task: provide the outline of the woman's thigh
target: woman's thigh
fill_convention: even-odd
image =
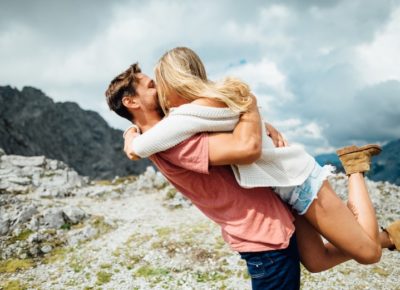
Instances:
[[[325,181],[318,193],[318,198],[314,200],[308,210],[304,215],[308,222],[323,236],[334,245],[356,259],[364,256],[363,251],[369,251],[375,246],[372,240],[363,230],[352,213],[332,189],[329,182]]]

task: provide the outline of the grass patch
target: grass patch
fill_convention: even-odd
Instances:
[[[101,264],[100,267],[102,269],[109,269],[113,266],[112,265],[108,263],[103,263],[105,264]]]
[[[76,261],[72,261],[74,262],[71,262],[69,266],[72,268],[75,273],[77,273],[81,272],[84,268],[84,264],[82,262]]]
[[[195,275],[196,281],[202,283],[211,282],[215,282],[225,280],[229,277],[225,273],[213,272],[199,272],[199,271],[195,273]]]
[[[126,262],[125,263],[126,268],[129,270],[133,269],[136,265],[137,264],[141,261],[142,261],[143,257],[142,255],[130,254],[128,257],[128,261]]]
[[[389,273],[385,270],[379,267],[376,266],[372,268],[372,272],[373,272],[381,276],[385,277],[389,276]]]
[[[21,233],[16,236],[11,238],[10,241],[10,243],[15,243],[17,241],[22,241],[27,239],[33,232],[32,230],[26,229],[22,231],[21,232]]]
[[[97,180],[92,182],[95,183],[93,184],[100,186],[108,186],[112,185],[112,181],[108,180]]]
[[[5,290],[24,290],[28,289],[25,284],[23,284],[18,280],[10,280],[0,286],[0,289]]]
[[[93,216],[93,217],[90,223],[94,228],[98,229],[101,234],[107,233],[108,232],[114,228],[109,224],[105,222],[105,218],[102,216]]]
[[[71,228],[71,224],[69,223],[65,223],[59,228],[65,230],[70,230]]]
[[[30,268],[34,266],[34,263],[32,259],[23,259],[25,260],[19,259],[9,259],[4,261],[0,261],[0,273],[13,273],[20,270],[25,270]]]
[[[101,285],[107,283],[111,281],[112,274],[104,271],[101,271],[96,274],[97,278],[96,284],[99,285]]]
[[[69,248],[54,248],[51,253],[47,254],[43,260],[43,263],[48,264],[50,264],[60,260],[64,259],[67,253],[72,251],[72,249],[68,247]]]
[[[162,227],[157,229],[156,229],[158,237],[160,237],[160,238],[169,236],[173,231],[173,229],[169,227]]]
[[[128,246],[132,246],[132,242],[135,245],[141,245],[149,241],[153,238],[153,236],[149,234],[145,234],[135,233],[130,236],[124,244]]]
[[[144,277],[144,278],[148,277],[157,276],[162,276],[166,275],[170,273],[170,270],[165,268],[156,268],[150,266],[150,265],[147,265],[140,267],[134,274],[135,277]]]
[[[172,187],[172,188],[169,189],[165,195],[165,198],[163,199],[168,200],[175,198],[176,194],[177,194],[177,190],[176,189]]]
[[[128,176],[115,178],[112,182],[113,185],[116,185],[129,183],[133,182],[137,180],[137,176],[135,176],[131,175],[133,176]]]

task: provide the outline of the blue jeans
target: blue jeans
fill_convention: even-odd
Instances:
[[[268,289],[275,289],[273,290],[281,289],[283,290],[300,289],[300,262],[295,233],[291,238],[289,246],[286,249],[260,252],[244,252],[240,253],[241,256],[246,262],[251,279],[253,290]]]

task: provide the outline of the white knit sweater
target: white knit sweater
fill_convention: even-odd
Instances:
[[[197,133],[202,132],[211,132],[232,131],[236,125],[239,119],[239,114],[234,112],[228,108],[221,108],[211,107],[194,104],[186,104],[172,110],[169,115],[147,131],[133,140],[132,147],[133,151],[139,156],[143,158],[159,152],[164,151],[176,145]],[[249,165],[231,165],[237,181],[241,186],[246,188],[259,187],[283,187],[294,186],[302,184],[310,174],[314,166],[315,162],[314,158],[307,153],[299,146],[294,146],[277,148],[273,145],[272,141],[266,134],[265,130],[262,130],[262,157],[255,162]]]

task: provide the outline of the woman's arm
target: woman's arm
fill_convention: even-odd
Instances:
[[[125,152],[129,158],[135,160],[141,158],[147,157],[156,153],[169,149],[199,132],[220,132],[233,130],[238,120],[239,116],[226,109],[221,110],[200,106],[202,108],[194,107],[187,107],[183,110],[177,111],[177,113],[171,114],[162,120],[150,129],[140,135],[131,136],[127,134],[125,141],[124,148]]]
[[[218,133],[210,134],[209,139],[209,159],[210,165],[250,164],[259,159],[261,155],[262,143],[261,120],[257,105],[256,99],[253,95],[253,101],[251,106],[247,112],[241,115],[239,122],[232,133]]]
[[[138,130],[138,128],[136,125],[130,127],[126,130],[125,131],[123,135],[124,141],[124,151],[128,158],[132,160],[139,160],[140,158],[140,156],[136,155],[136,153],[131,149],[131,145],[134,139],[141,135],[140,134]]]

